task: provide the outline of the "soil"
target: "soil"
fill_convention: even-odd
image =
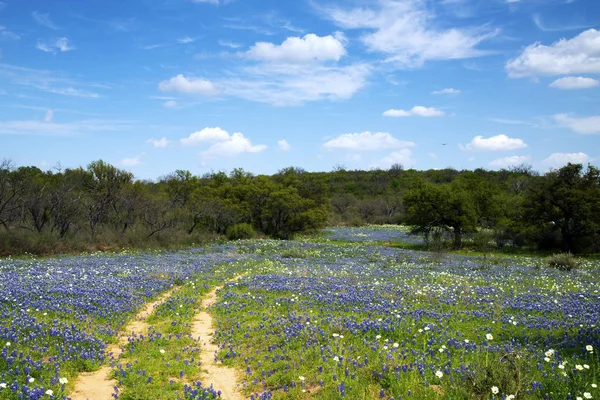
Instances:
[[[75,382],[75,386],[69,397],[73,400],[113,400],[114,387],[118,382],[110,377],[112,369],[110,366],[104,366],[98,370],[93,372],[80,374]],[[171,289],[158,297],[155,301],[146,304],[126,326],[122,330],[119,335],[119,344],[108,344],[105,350],[107,356],[111,359],[117,359],[121,354],[127,342],[128,337],[142,334],[146,334],[149,326],[145,321],[155,308],[164,302],[171,296],[175,289]]]
[[[232,368],[221,365],[215,362],[215,355],[219,349],[217,345],[212,342],[212,336],[214,335],[213,320],[210,314],[204,310],[195,315],[192,326],[192,336],[197,337],[202,344],[203,348],[201,355],[201,365],[206,375],[202,380],[203,387],[208,387],[213,386],[215,390],[221,390],[221,399],[228,400],[240,400],[244,398],[239,391],[236,376],[236,371]],[[203,308],[206,310],[216,302],[216,293],[222,286],[214,289],[204,297],[203,304]],[[239,277],[232,279],[232,281],[239,279]]]

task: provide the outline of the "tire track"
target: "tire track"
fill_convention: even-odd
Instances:
[[[209,387],[212,385],[215,390],[220,390],[222,400],[241,400],[244,398],[238,389],[236,370],[219,364],[215,360],[219,347],[211,341],[215,331],[213,327],[213,317],[206,311],[199,311],[194,318],[192,325],[192,333],[193,337],[198,337],[204,347],[200,357],[202,368],[207,376],[202,379],[203,387]],[[216,303],[217,297],[216,292],[224,287],[224,285],[212,289],[212,291],[205,295],[202,304],[204,310],[206,310]],[[239,276],[227,281],[227,283],[235,281],[243,276]]]
[[[118,384],[116,380],[109,378],[112,370],[111,366],[103,366],[99,370],[87,373],[82,373],[77,377],[74,388],[69,396],[71,400],[113,400],[114,387]],[[122,353],[129,337],[147,333],[149,325],[145,320],[153,313],[154,309],[166,301],[178,288],[172,288],[161,295],[155,300],[146,304],[124,328],[120,332],[118,340],[119,344],[110,344],[106,346],[105,351],[106,355],[112,359],[118,358]]]

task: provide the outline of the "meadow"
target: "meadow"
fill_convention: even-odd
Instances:
[[[33,259],[2,259],[0,268],[0,399],[66,399],[72,391],[79,373],[110,366],[115,399],[216,399],[221,389],[207,384],[200,361],[201,343],[191,332],[195,314],[203,310],[202,296],[218,285],[217,302],[207,310],[215,320],[216,362],[237,370],[237,389],[245,398],[260,399],[411,399],[599,399],[600,361],[600,263],[588,261],[572,272],[548,268],[544,259],[498,256],[484,258],[452,254],[438,255],[383,246],[376,243],[397,240],[384,230],[347,228],[331,232],[333,240],[324,238],[290,241],[250,240],[216,244],[201,248],[166,252],[130,252]],[[116,334],[144,304],[171,288],[175,291],[147,320],[151,327],[146,334],[130,336],[122,355],[106,353],[106,346],[117,342]]]

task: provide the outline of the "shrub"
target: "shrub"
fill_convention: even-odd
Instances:
[[[229,227],[226,232],[226,236],[228,240],[232,240],[249,239],[253,238],[255,236],[255,232],[253,228],[250,224],[246,223],[239,223]]]
[[[280,256],[283,258],[307,258],[308,255],[298,249],[292,248],[288,249],[286,249],[281,251]]]
[[[569,253],[558,253],[560,254],[555,254],[549,257],[547,261],[549,267],[558,269],[564,271],[570,271],[579,267],[580,262],[573,254]]]

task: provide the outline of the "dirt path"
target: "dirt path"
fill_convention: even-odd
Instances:
[[[219,349],[217,345],[212,343],[212,337],[215,333],[212,316],[207,311],[200,311],[194,318],[192,325],[192,337],[198,337],[203,345],[203,350],[200,358],[204,372],[208,375],[201,380],[204,387],[208,387],[213,386],[215,390],[219,390],[222,392],[221,397],[224,400],[240,400],[244,398],[237,388],[238,386],[235,370],[218,364],[214,360],[215,354]],[[216,293],[218,290],[223,288],[223,285],[214,289],[205,296],[203,302],[203,308],[206,310],[215,303],[217,298]],[[242,276],[239,276],[227,282],[235,281]]]
[[[112,368],[108,366],[104,366],[98,370],[93,372],[80,374],[75,383],[75,387],[69,396],[73,400],[113,400],[114,387],[118,382],[110,379],[110,375]],[[138,312],[134,318],[122,329],[119,335],[119,344],[110,344],[106,347],[105,351],[108,357],[113,358],[118,358],[121,354],[129,336],[142,334],[146,334],[149,326],[146,321],[147,317],[153,312],[156,307],[164,302],[172,295],[176,288],[172,288],[158,297],[155,301],[145,304],[144,308]]]

